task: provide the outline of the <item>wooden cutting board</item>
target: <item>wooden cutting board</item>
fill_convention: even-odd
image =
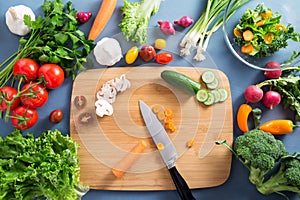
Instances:
[[[79,74],[74,82],[71,101],[71,118],[70,125],[71,137],[80,144],[79,154],[80,162],[80,178],[83,183],[90,185],[91,189],[112,190],[171,190],[175,189],[173,182],[161,158],[157,149],[148,133],[139,110],[138,100],[142,100],[150,106],[159,104],[166,108],[171,108],[175,114],[174,119],[177,129],[174,133],[168,133],[177,150],[179,157],[176,162],[177,168],[191,188],[200,188],[217,186],[225,182],[229,178],[232,154],[222,146],[215,145],[215,140],[226,140],[232,145],[233,135],[232,106],[229,81],[223,72],[213,69],[218,77],[220,83],[219,87],[227,89],[229,96],[225,102],[215,104],[211,106],[205,106],[197,101],[194,97],[180,90],[165,82],[160,76],[161,72],[166,69],[178,71],[198,81],[202,72],[208,69],[188,67],[172,67],[144,66],[139,67],[102,68],[85,71]],[[125,91],[117,95],[116,102],[113,103],[114,112],[112,116],[106,116],[102,118],[96,116],[95,109],[96,94],[104,83],[120,76],[125,73],[127,78],[131,83],[131,87]],[[145,151],[126,173],[122,178],[117,178],[112,174],[111,169],[118,162],[129,153],[129,152],[142,138],[149,144]],[[83,96],[87,102],[86,107],[79,109],[74,102],[79,96]],[[83,116],[87,116],[91,119],[88,124],[79,123],[78,119]],[[195,145],[189,149],[186,144],[190,139],[194,139]]]

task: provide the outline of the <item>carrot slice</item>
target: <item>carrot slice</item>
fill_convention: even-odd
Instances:
[[[253,33],[251,32],[253,31],[247,30],[243,32],[243,39],[246,41],[251,41],[254,37]]]
[[[144,140],[140,140],[138,144],[136,144],[126,156],[112,168],[112,172],[117,178],[121,178],[124,174],[134,163],[140,156],[143,153],[147,146],[146,142]]]
[[[173,111],[169,108],[168,107],[165,111],[165,116],[171,118],[175,117],[174,116],[174,115]]]
[[[117,2],[117,0],[103,0],[102,2],[99,10],[94,21],[89,33],[88,38],[90,40],[95,40],[100,34],[106,25],[113,13],[115,9]]]
[[[243,45],[241,48],[242,53],[249,54],[253,51],[253,47],[254,48],[252,44],[247,44],[249,45]]]
[[[264,42],[267,44],[271,44],[274,38],[274,34],[272,33],[267,33],[264,37]]]
[[[236,28],[235,28],[233,32],[236,38],[237,37],[242,37],[242,35],[241,31]]]
[[[256,21],[256,25],[259,27],[264,25],[265,24],[265,20],[261,20],[257,22]]]
[[[270,10],[265,11],[267,12],[261,13],[261,16],[263,19],[272,17],[272,11]]]

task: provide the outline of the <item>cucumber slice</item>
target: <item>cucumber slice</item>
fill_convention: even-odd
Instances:
[[[219,84],[219,82],[217,78],[216,78],[210,83],[208,83],[206,84],[207,88],[211,89],[212,90],[217,88]]]
[[[215,72],[209,71],[205,71],[204,73],[203,71],[201,78],[204,83],[209,84],[207,83],[212,83],[216,78],[215,74],[213,73]]]
[[[228,91],[227,90],[223,88],[220,88],[216,90],[220,93],[220,102],[221,102],[225,101],[228,97]]]
[[[207,100],[209,95],[208,96],[208,91],[204,90],[206,89],[201,89],[197,92],[196,97],[196,98],[199,102],[203,102]]]
[[[200,83],[181,73],[175,71],[169,70],[163,70],[165,71],[161,72],[161,77],[167,82],[172,85],[189,93],[193,95],[196,95],[198,91],[201,87],[201,85]]]
[[[205,106],[206,105],[209,106],[213,104],[214,104],[214,99],[215,101],[214,96],[211,92],[208,92],[208,96],[207,100],[203,102]]]
[[[217,90],[211,90],[213,91],[209,91],[213,94],[214,98],[214,103],[218,103],[220,101],[221,97],[221,95],[219,91]]]

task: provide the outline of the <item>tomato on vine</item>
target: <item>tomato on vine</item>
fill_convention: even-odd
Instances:
[[[24,85],[21,90],[22,95],[21,93],[20,99],[23,105],[30,108],[37,108],[42,106],[47,102],[48,98],[48,92],[46,88],[42,84],[34,83],[36,82],[31,82]]]
[[[10,110],[11,110],[15,108],[19,105],[20,101],[20,99],[21,98],[17,97],[18,92],[17,89],[14,88],[9,86],[5,86],[1,88],[0,89],[0,110],[5,112],[10,105]]]
[[[59,87],[64,81],[64,72],[62,68],[58,65],[57,64],[47,63],[49,64],[44,64],[39,68],[38,73],[38,77],[39,79],[44,81],[45,86],[49,89],[54,89]]]
[[[19,106],[12,111],[12,115],[10,116],[12,124],[14,127],[20,130],[24,130],[28,129],[32,127],[37,123],[38,119],[38,112],[34,109],[29,108],[24,106]]]
[[[37,78],[39,66],[37,62],[32,59],[28,58],[22,58],[18,60],[17,60],[14,65],[13,68],[13,75],[16,79],[21,80],[25,80],[25,82],[27,82],[35,80]]]

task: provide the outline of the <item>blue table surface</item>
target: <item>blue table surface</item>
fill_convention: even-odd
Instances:
[[[229,51],[223,39],[223,33],[220,28],[212,37],[209,46],[207,50],[211,56],[218,68],[226,74],[230,82],[232,99],[233,116],[234,128],[233,132],[234,138],[241,134],[237,127],[235,118],[237,110],[240,104],[245,102],[243,92],[248,85],[254,84],[264,80],[262,71],[255,70],[246,66],[236,59]],[[250,200],[254,200],[258,199],[265,200],[280,200],[285,198],[275,194],[267,196],[264,196],[257,192],[254,186],[249,183],[248,178],[248,172],[237,160],[233,158],[230,176],[225,183],[217,187],[209,188],[193,189],[192,191],[196,199]],[[70,102],[72,86],[73,81],[69,77],[60,88],[53,90],[49,92],[49,99],[45,106],[39,109],[39,122],[32,128],[27,131],[37,135],[48,129],[60,129],[63,133],[68,134],[70,130]],[[188,15],[197,20],[205,6],[206,0],[189,0],[185,1],[177,0],[166,0],[161,3],[159,12],[150,19],[150,26],[157,26],[157,20],[168,20],[172,21],[184,15]],[[1,1],[0,5],[0,42],[0,62],[4,61],[7,57],[17,50],[19,37],[10,33],[5,24],[5,13],[9,6],[23,4],[32,8],[36,14],[40,14],[41,10],[42,0],[33,0],[29,1],[21,0],[11,0],[7,1]],[[147,200],[154,199],[179,199],[178,195],[176,191],[115,191],[91,190],[84,196],[83,200],[102,199],[109,200],[126,199],[130,200],[139,199]],[[121,32],[117,25],[121,17],[121,9],[123,2],[119,0],[116,9],[108,24],[98,39],[107,36],[111,36]],[[101,1],[99,0],[90,0],[86,1],[78,0],[72,0],[74,7],[80,11],[89,11],[96,15]],[[290,152],[300,151],[300,141],[299,130],[295,130],[294,133],[284,136],[278,138],[283,141]],[[291,116],[292,112],[285,110],[280,105],[271,111],[265,109],[260,105],[263,110],[263,120]],[[61,123],[54,125],[49,122],[48,117],[50,112],[55,109],[62,109],[65,115]],[[6,124],[0,119],[1,137],[14,130],[10,123]],[[87,34],[93,20],[81,26],[81,29]],[[291,200],[299,199],[295,194],[287,193]],[[176,59],[172,63],[176,66]],[[183,34],[188,30],[182,30]]]

